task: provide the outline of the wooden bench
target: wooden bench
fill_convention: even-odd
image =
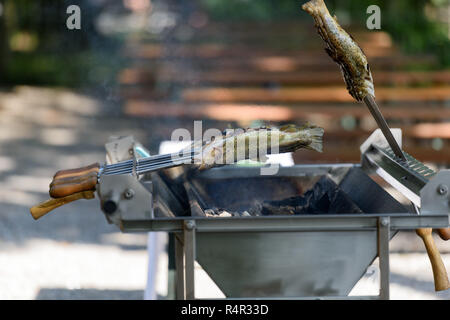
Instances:
[[[122,71],[119,76],[119,80],[122,85],[152,85],[156,83],[171,83],[183,85],[204,86],[216,85],[233,86],[264,86],[268,84],[310,86],[314,86],[339,85],[343,83],[343,79],[336,65],[332,70],[309,70],[286,72],[274,72],[257,70],[252,72],[243,72],[237,69],[229,69],[221,70],[218,68],[211,70],[197,70],[193,71],[186,68],[162,68],[156,70],[137,68],[127,68]],[[374,77],[374,82],[377,89],[380,86],[407,86],[430,85],[445,85],[450,83],[450,71],[393,71],[379,70]]]
[[[309,88],[303,87],[266,89],[258,88],[232,88],[226,87],[204,88],[190,88],[183,90],[181,96],[183,101],[188,102],[245,102],[268,103],[284,102],[287,103],[312,102],[334,102],[338,103],[354,101],[343,85],[332,87],[313,87]],[[380,87],[375,89],[376,99],[380,102],[396,102],[400,101],[425,102],[431,101],[438,102],[450,102],[450,86],[434,86],[425,88],[397,87],[392,88]]]
[[[219,128],[223,129],[231,122],[233,126],[246,126],[256,119],[270,123],[310,121],[325,128],[324,153],[302,150],[294,154],[295,162],[360,162],[359,146],[377,126],[364,105],[358,105],[348,94],[338,68],[323,50],[323,44],[318,37],[310,38],[315,32],[311,26],[300,28],[301,24],[287,22],[276,24],[208,24],[208,28],[194,28],[192,34],[184,38],[176,38],[168,44],[161,42],[157,37],[135,38],[122,53],[134,62],[119,75],[120,95],[124,98],[124,113],[129,116],[145,119],[176,118],[190,123],[194,120],[210,119]],[[402,128],[405,149],[419,160],[446,164],[450,163],[450,152],[439,151],[449,147],[450,135],[450,71],[410,71],[411,67],[435,68],[438,60],[432,55],[404,55],[394,46],[389,36],[382,32],[356,31],[351,32],[366,52],[373,72],[377,100],[390,125]],[[170,135],[172,122],[167,121],[167,126],[159,134]]]

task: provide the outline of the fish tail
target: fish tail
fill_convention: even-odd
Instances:
[[[302,9],[306,11],[308,13],[312,15],[314,15],[320,12],[320,10],[325,9],[326,9],[326,6],[323,0],[310,0],[310,1],[302,5]]]
[[[305,148],[312,150],[319,151],[317,152],[322,152],[323,150],[323,139],[324,129],[319,127],[314,127],[307,130],[309,131],[311,138],[311,143]]]

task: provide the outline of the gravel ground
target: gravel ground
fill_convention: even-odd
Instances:
[[[121,135],[132,134],[145,144],[154,142],[147,139],[151,128],[153,132],[164,132],[169,130],[162,121],[137,125],[137,120],[122,116],[118,107],[104,105],[94,99],[70,91],[21,87],[11,92],[0,93],[0,299],[142,299],[146,281],[147,258],[145,234],[121,234],[115,226],[108,225],[99,209],[97,201],[81,201],[63,207],[36,222],[29,216],[29,207],[47,198],[48,182],[56,169],[75,167],[88,164],[104,158],[103,145],[110,135]],[[450,299],[450,292],[434,293],[431,269],[420,240],[412,233],[399,233],[391,243],[391,296],[395,299]],[[197,285],[196,292],[198,297],[222,297],[221,293],[201,269],[197,267]],[[369,274],[358,283],[352,294],[377,293],[377,267],[369,267]],[[163,255],[159,267],[161,271],[157,283],[158,292],[162,298],[167,293],[167,256]],[[448,243],[437,240],[446,265],[450,269],[450,249]]]

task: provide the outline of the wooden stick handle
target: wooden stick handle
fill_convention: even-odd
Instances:
[[[441,239],[446,241],[450,239],[450,228],[440,228],[442,229],[437,229],[437,231]]]
[[[95,198],[94,191],[84,191],[82,192],[76,193],[62,198],[50,199],[38,205],[31,208],[30,211],[33,218],[37,220],[46,214],[55,209],[61,206],[74,201],[81,199],[91,199]]]
[[[441,291],[450,288],[450,284],[448,278],[446,269],[436,245],[432,236],[432,228],[423,228],[421,229],[417,229],[416,232],[422,239],[425,245],[432,267],[435,286],[435,291]]]
[[[75,169],[65,170],[58,171],[54,176],[53,180],[50,185],[50,189],[49,193],[52,198],[61,198],[66,197],[73,194],[85,191],[94,191],[96,187],[98,180],[98,172],[101,166],[97,163],[84,167]]]
[[[100,168],[100,164],[98,163],[93,163],[93,164],[83,167],[73,169],[61,170],[56,172],[53,178],[54,180],[57,178],[63,178],[80,176],[93,172],[98,173],[98,172]]]

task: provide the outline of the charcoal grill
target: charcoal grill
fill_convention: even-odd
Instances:
[[[411,230],[419,228],[441,228],[449,226],[449,204],[450,170],[435,172],[408,155],[409,166],[397,160],[380,131],[376,130],[361,147],[361,164],[296,165],[291,167],[281,167],[275,176],[261,176],[259,167],[225,166],[187,175],[178,167],[167,173],[152,173],[136,177],[132,175],[112,175],[102,177],[97,190],[107,221],[115,224],[124,232],[165,231],[175,233],[176,279],[176,299],[195,299],[194,261],[198,262],[228,298],[316,298],[389,299],[389,240],[400,230]],[[220,207],[232,211],[245,211],[258,201],[278,200],[307,191],[322,177],[327,177],[337,184],[363,212],[362,214],[345,214],[272,216],[207,217],[205,211],[213,207]],[[379,257],[380,279],[379,296],[347,296],[377,256]],[[116,140],[106,145],[108,163],[114,163],[128,159],[131,153],[136,157],[149,155],[143,147],[128,137]],[[414,204],[418,211],[404,205],[394,198],[378,183],[370,177],[382,178]],[[392,129],[395,138],[401,144],[401,129]]]

